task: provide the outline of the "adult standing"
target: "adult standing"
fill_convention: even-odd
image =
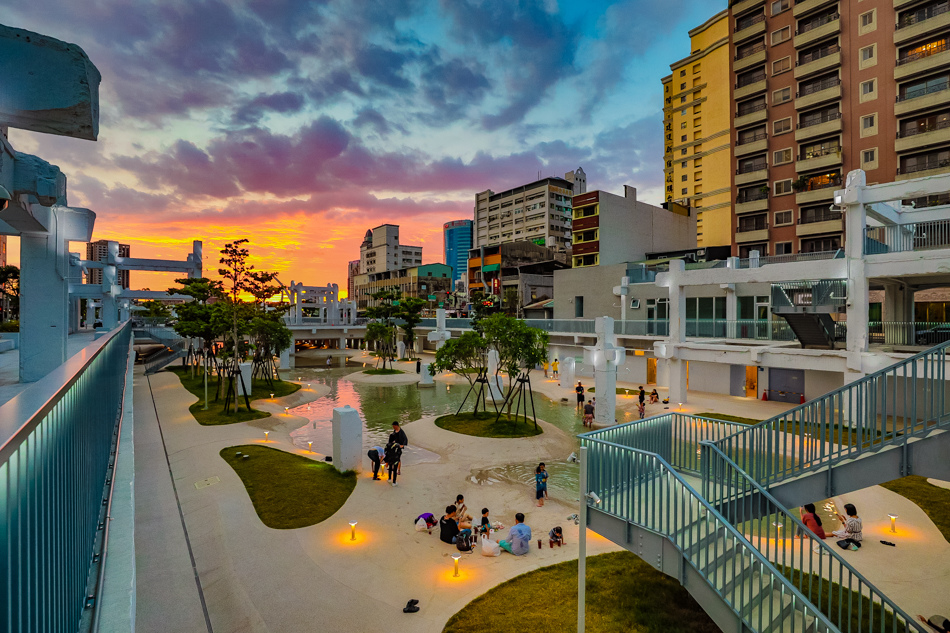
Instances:
[[[402,430],[397,420],[392,423],[393,431],[389,437],[387,444],[397,444],[400,448],[400,453],[408,444],[408,440],[404,431]],[[401,474],[401,459],[398,468],[398,474]]]
[[[584,406],[584,396],[585,390],[583,386],[581,381],[578,381],[575,390],[576,394],[577,408],[580,409]]]
[[[592,426],[593,421],[595,412],[595,409],[591,401],[588,401],[584,406],[583,423],[583,427]]]

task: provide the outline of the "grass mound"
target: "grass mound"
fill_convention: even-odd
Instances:
[[[276,529],[291,529],[305,527],[319,523],[330,517],[346,502],[356,485],[356,474],[351,471],[340,473],[331,465],[268,447],[253,445],[239,445],[222,449],[219,454],[235,471],[243,482],[258,516],[266,526]],[[247,460],[234,456],[238,451],[251,456]]]
[[[903,496],[917,505],[925,512],[947,541],[950,541],[950,490],[930,484],[925,477],[912,475],[882,484],[883,487]]]
[[[721,631],[681,585],[674,579],[663,574],[629,552],[616,552],[590,557],[587,562],[586,615],[587,630],[605,633],[717,633]],[[450,619],[444,629],[444,633],[474,633],[514,631],[571,631],[576,629],[577,615],[577,561],[573,560],[528,572],[493,588],[470,603]]]
[[[406,373],[401,370],[388,368],[376,368],[372,369],[364,370],[362,373],[370,375],[392,375]]]
[[[204,386],[203,377],[199,371],[195,378],[191,378],[191,369],[187,367],[174,367],[169,369],[178,376],[183,386],[200,400],[188,408],[200,425],[224,425],[270,417],[271,413],[255,410],[247,411],[242,396],[239,400],[240,409],[237,413],[233,413],[233,402],[230,414],[224,413],[224,400],[213,401],[216,390],[217,377],[209,376],[208,382],[209,406],[208,410],[204,410]],[[272,392],[277,397],[289,395],[299,390],[301,385],[291,382],[274,380],[272,389],[263,380],[255,379],[252,383],[252,389],[249,400],[269,398]]]
[[[716,413],[710,412],[705,412],[694,414],[698,417],[710,418],[724,421],[737,423],[752,426],[761,422],[762,420]]]
[[[508,418],[504,413],[496,423],[497,414],[493,412],[464,412],[457,415],[453,414],[441,416],[435,420],[436,426],[446,430],[477,437],[500,438],[514,438],[529,437],[541,434],[543,430],[539,425],[536,429],[532,419],[521,416]]]

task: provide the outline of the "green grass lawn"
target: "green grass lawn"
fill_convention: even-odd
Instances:
[[[179,367],[167,368],[178,376],[183,386],[190,392],[200,399],[188,409],[201,425],[223,425],[270,417],[271,413],[255,410],[248,411],[245,406],[243,397],[239,399],[240,410],[236,413],[232,413],[228,414],[224,412],[224,404],[223,399],[215,402],[214,397],[218,377],[209,376],[208,380],[209,406],[208,410],[204,410],[204,384],[202,375],[198,372],[195,378],[191,378],[191,368]],[[274,380],[272,389],[263,380],[255,379],[252,385],[250,400],[269,398],[272,392],[277,397],[289,395],[300,389],[300,385],[292,382]]]
[[[266,526],[276,529],[291,529],[305,527],[319,523],[331,517],[346,501],[356,486],[356,474],[352,471],[341,473],[329,464],[312,460],[305,457],[258,445],[239,445],[222,449],[219,454],[232,467],[242,480],[259,518]],[[238,451],[251,456],[247,460],[234,456]]]
[[[913,475],[881,484],[885,488],[903,496],[917,505],[925,512],[947,541],[950,541],[950,490],[930,484],[925,477]]]
[[[729,422],[733,422],[746,425],[755,425],[762,421],[762,420],[736,416],[729,415],[711,412],[705,412],[694,414],[698,417],[710,418]]]
[[[629,552],[616,552],[589,557],[587,563],[586,612],[586,629],[594,633],[718,633],[719,629],[681,585],[674,579],[663,574]],[[470,603],[450,619],[444,629],[444,633],[490,633],[566,631],[576,630],[577,614],[577,560],[546,567],[521,575],[493,588]]]
[[[819,586],[819,577],[788,566],[776,565],[782,572],[801,592],[812,604],[816,606],[842,631],[882,631],[903,630],[902,627],[895,627],[893,611],[886,610],[882,613],[880,603],[875,603],[873,611],[870,599],[857,592],[843,588],[837,583],[825,581],[823,585]]]
[[[832,429],[831,437],[826,440],[832,443],[840,443],[852,445],[857,443],[857,438],[855,433],[848,426],[842,427],[836,424],[831,427]],[[710,418],[752,426],[761,422],[762,420],[729,415],[711,412],[696,413],[696,416],[701,417]],[[801,425],[797,422],[793,422],[785,425],[786,432],[793,435],[798,435],[800,430]],[[806,425],[805,429],[806,433],[817,433],[817,429],[813,430],[811,426]],[[879,441],[887,438],[881,438],[882,434],[879,430],[874,441]],[[866,447],[870,443],[865,440]]]
[[[435,420],[436,426],[443,429],[471,436],[497,438],[515,438],[535,436],[544,432],[539,425],[536,429],[532,419],[521,416],[508,418],[504,413],[496,424],[497,413],[492,411],[479,413],[465,412],[458,415],[453,414],[441,416]]]
[[[388,368],[375,368],[364,370],[362,373],[370,375],[392,375],[406,373],[401,370]]]

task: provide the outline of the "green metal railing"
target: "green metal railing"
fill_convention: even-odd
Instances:
[[[0,630],[9,633],[77,630],[85,604],[87,582],[104,508],[104,496],[117,425],[121,415],[130,353],[131,326],[126,324],[94,342],[44,378],[0,407],[0,616]]]
[[[784,575],[706,500],[689,485],[667,460],[654,453],[611,442],[595,437],[600,431],[580,436],[587,449],[589,489],[597,493],[602,502],[595,509],[660,534],[671,542],[687,562],[721,598],[749,630],[763,632],[788,630],[787,625],[799,617],[802,621],[801,629],[821,633],[838,633],[839,629]]]
[[[950,415],[946,369],[948,342],[904,360],[758,424],[745,428],[716,442],[719,449],[759,483],[767,487],[775,482],[809,472],[847,458],[855,458],[863,453],[906,442],[911,438],[925,435],[935,428],[950,426]]]
[[[932,322],[878,322],[869,322],[868,333],[870,343],[897,345],[920,345],[933,346],[950,340],[950,323]]]
[[[926,629],[854,569],[832,546],[814,536],[801,520],[800,515],[785,508],[761,486],[753,480],[711,442],[702,442],[703,497],[744,534],[750,543],[769,560],[844,633],[926,631]]]

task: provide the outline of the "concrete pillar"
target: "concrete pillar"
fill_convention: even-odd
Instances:
[[[291,342],[291,346],[281,351],[279,359],[279,363],[280,369],[290,369],[294,368],[294,358],[292,352],[293,342]]]
[[[614,319],[610,317],[598,317],[595,321],[595,331],[597,335],[597,345],[589,347],[585,347],[584,356],[585,365],[591,366],[594,376],[596,393],[600,401],[595,409],[595,421],[602,426],[606,426],[614,424],[616,420],[616,395],[617,369],[625,363],[625,349],[617,346],[614,331]]]
[[[243,382],[243,386],[241,381],[238,381],[237,387],[239,396],[243,397],[246,391],[249,397],[252,390],[252,384],[251,384],[253,368],[253,363],[239,363],[239,368]]]
[[[687,403],[687,365],[686,361],[676,358],[672,358],[668,360],[669,398],[671,408],[675,406],[679,403]]]
[[[65,239],[61,239],[58,227],[63,220],[58,210],[33,204],[33,214],[42,217],[45,225],[50,227],[50,233],[22,233],[20,240],[20,337],[19,376],[21,382],[35,382],[66,361],[68,326],[68,282],[67,278],[68,256]]]
[[[347,405],[333,409],[332,422],[332,453],[334,467],[341,471],[353,470],[359,473],[362,469],[363,424],[357,410]]]
[[[338,349],[343,350],[345,350],[347,346],[347,342],[345,337],[340,337],[338,340]]]
[[[429,373],[430,363],[422,363],[420,370],[420,382],[417,384],[421,387],[434,387],[433,377]]]
[[[487,373],[489,393],[494,400],[500,402],[504,400],[504,391],[503,380],[500,375],[496,376],[498,370],[499,358],[497,351],[493,350],[489,350],[487,358]]]
[[[861,354],[868,350],[868,339],[869,293],[865,261],[863,256],[866,230],[866,213],[862,199],[866,180],[863,170],[849,172],[844,192],[835,192],[836,203],[844,207],[847,240],[845,246],[848,273],[847,286],[848,295],[847,310],[847,336],[848,370],[861,372]]]
[[[736,324],[738,311],[737,308],[737,298],[735,288],[735,284],[721,284],[721,288],[725,290],[726,310],[726,322],[727,320],[726,334],[727,338],[736,338],[737,334],[737,329]]]
[[[575,358],[572,356],[562,356],[559,365],[560,386],[572,389],[576,381],[575,364]]]
[[[401,340],[397,341],[397,359],[401,359],[405,358],[406,346],[405,342]]]

